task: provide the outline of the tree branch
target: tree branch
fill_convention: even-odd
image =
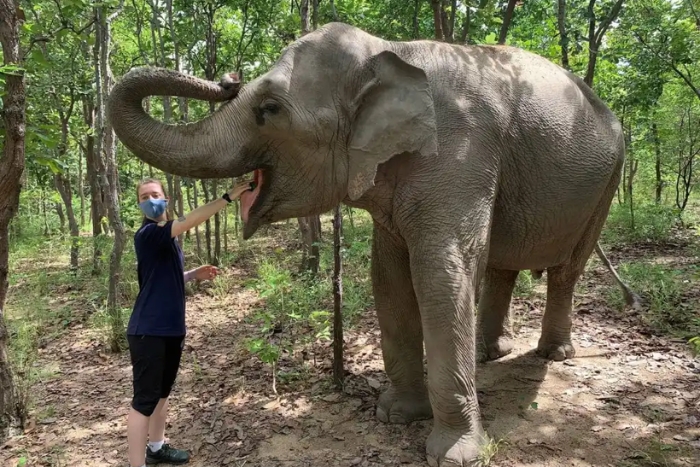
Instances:
[[[602,39],[605,34],[613,21],[617,18],[623,5],[624,0],[617,0],[617,1],[608,14],[601,22],[597,30],[594,35],[596,44],[596,48],[602,43]]]

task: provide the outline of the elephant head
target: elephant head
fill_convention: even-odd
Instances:
[[[108,117],[118,137],[139,158],[171,174],[204,178],[236,177],[253,172],[258,186],[241,199],[241,215],[245,223],[243,237],[249,239],[261,225],[289,218],[313,215],[328,211],[340,201],[357,201],[373,187],[378,165],[400,153],[411,152],[428,156],[437,152],[435,116],[432,93],[425,72],[401,59],[395,43],[387,42],[342,23],[331,23],[303,37],[286,47],[268,72],[241,87],[228,75],[217,84],[173,71],[149,67],[131,69],[114,87],[108,100]],[[152,95],[168,95],[224,102],[213,114],[198,122],[185,125],[168,125],[153,119],[142,108],[142,99]]]

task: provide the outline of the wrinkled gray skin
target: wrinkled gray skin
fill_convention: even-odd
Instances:
[[[385,422],[404,423],[433,416],[434,427],[425,444],[431,466],[473,465],[484,441],[474,381],[477,354],[497,359],[511,351],[508,309],[518,270],[547,270],[547,300],[537,352],[554,361],[574,357],[571,335],[572,294],[578,278],[594,248],[619,181],[624,158],[622,128],[612,113],[580,79],[538,56],[511,47],[472,47],[427,41],[400,43],[382,40],[350,26],[336,23],[327,25],[289,45],[269,72],[238,90],[163,70],[143,69],[130,71],[113,90],[108,105],[109,117],[119,138],[141,159],[170,173],[196,177],[234,177],[262,167],[265,178],[242,235],[249,239],[263,223],[326,212],[339,202],[368,210],[373,218],[372,277],[386,372],[393,385],[378,400],[377,416]],[[182,127],[165,126],[145,115],[141,103],[143,96],[164,94],[211,100],[230,100],[208,119]],[[428,359],[428,382],[424,384],[423,342]],[[482,277],[481,294],[475,320],[475,292]]]

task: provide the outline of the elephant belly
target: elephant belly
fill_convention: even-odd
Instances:
[[[512,270],[543,269],[567,262],[576,246],[587,233],[587,228],[600,201],[600,191],[593,191],[599,195],[585,196],[586,190],[582,189],[575,196],[563,190],[555,195],[545,196],[532,195],[523,197],[521,191],[519,196],[508,196],[508,191],[497,200],[494,212],[490,238],[489,259],[489,267]]]

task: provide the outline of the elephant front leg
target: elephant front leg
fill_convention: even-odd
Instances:
[[[433,411],[434,427],[426,443],[427,456],[430,466],[470,466],[476,464],[486,439],[481,423],[475,385],[475,373],[476,361],[475,348],[476,320],[474,316],[476,284],[478,279],[478,264],[485,260],[484,248],[473,246],[461,247],[446,241],[432,247],[422,246],[411,251],[411,268],[422,319],[428,364],[428,384],[430,400]]]
[[[380,396],[377,408],[377,417],[384,423],[408,423],[412,421],[432,418],[432,412],[424,380],[423,361],[423,339],[420,315],[412,283],[408,254],[406,247],[380,227],[375,225],[372,249],[372,276],[375,302],[381,333],[381,341],[385,370],[392,386]]]
[[[520,271],[502,270],[487,268],[485,275],[478,306],[478,320],[477,351],[478,361],[494,360],[509,354],[513,349],[510,305],[513,289]]]

